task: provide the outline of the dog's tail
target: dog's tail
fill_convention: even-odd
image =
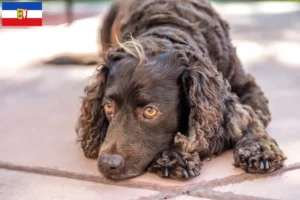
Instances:
[[[44,60],[44,64],[58,65],[95,65],[99,64],[101,60],[100,59],[99,53],[63,53],[56,55],[49,59],[45,61]]]

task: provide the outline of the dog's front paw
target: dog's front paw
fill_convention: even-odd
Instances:
[[[201,162],[198,153],[192,154],[187,154],[183,155],[178,152],[174,151],[163,151],[158,158],[153,161],[151,165],[148,169],[149,172],[157,173],[160,177],[177,179],[181,180],[184,180],[198,176],[200,173]]]
[[[286,160],[285,156],[276,143],[273,139],[268,140],[267,138],[266,139],[257,141],[253,140],[247,141],[242,141],[238,142],[235,148],[234,153],[234,158],[235,162],[234,165],[241,168],[249,173],[266,173],[275,171],[283,166],[284,160]]]

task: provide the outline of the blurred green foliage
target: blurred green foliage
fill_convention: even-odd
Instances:
[[[300,2],[300,0],[210,0],[214,2],[224,3],[228,3],[249,2]],[[109,2],[114,0],[73,0],[73,2],[89,3],[96,2]],[[66,0],[15,0],[18,1],[34,1],[51,2],[62,2]],[[0,2],[5,1],[12,1],[10,0],[0,0]]]
[[[4,2],[15,1],[19,1],[17,2],[26,1],[36,1],[41,2],[39,1],[46,2],[63,2],[67,0],[0,0],[0,2],[6,1]],[[97,2],[109,2],[113,0],[71,0],[74,2],[86,3]]]
[[[243,3],[241,2],[300,2],[300,0],[212,0],[210,1],[217,2],[223,2],[225,3],[234,2],[238,3],[237,2]]]

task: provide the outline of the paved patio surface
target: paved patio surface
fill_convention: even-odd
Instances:
[[[269,99],[273,118],[268,131],[276,139],[288,158],[285,166],[276,172],[266,175],[255,175],[247,174],[232,165],[233,161],[232,151],[228,151],[210,161],[206,161],[199,177],[183,182],[159,178],[154,174],[147,173],[136,178],[120,182],[114,182],[105,178],[97,172],[96,161],[84,157],[79,146],[76,142],[74,127],[82,93],[88,77],[93,73],[95,67],[69,66],[59,67],[43,66],[40,61],[60,52],[93,52],[97,50],[96,41],[97,28],[102,15],[79,20],[69,27],[63,25],[29,29],[8,29],[0,32],[0,102],[0,191],[0,200],[33,200],[68,199],[74,200],[113,199],[165,199],[182,200],[205,199],[234,200],[275,199],[298,200],[300,196],[300,60],[300,6],[296,4],[261,4],[230,4],[226,5],[216,4],[216,8],[231,24],[233,41],[246,69],[256,77]],[[13,43],[23,44],[27,49],[16,49]]]

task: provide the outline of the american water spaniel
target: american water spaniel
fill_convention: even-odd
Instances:
[[[252,76],[244,70],[230,39],[229,27],[207,0],[120,0],[114,2],[105,17],[100,32],[102,50],[100,57],[102,61],[85,89],[76,131],[77,131],[85,157],[98,158],[98,168],[108,178],[119,180],[137,176],[147,171],[156,173],[160,176],[183,180],[199,176],[203,160],[219,154],[225,150],[233,148],[234,165],[250,173],[266,173],[281,168],[286,158],[276,142],[265,130],[271,119],[267,99],[260,87]]]

